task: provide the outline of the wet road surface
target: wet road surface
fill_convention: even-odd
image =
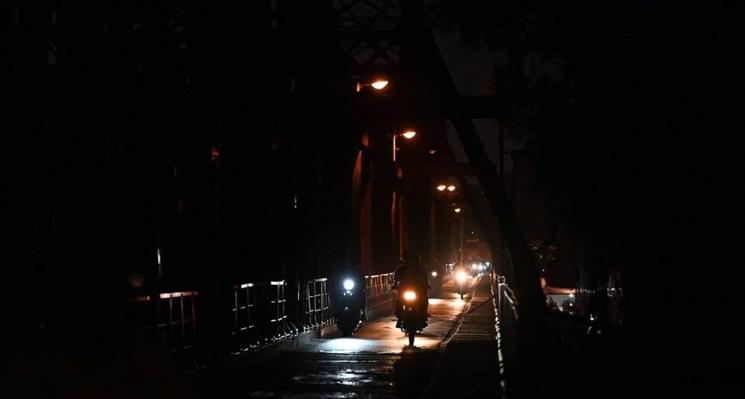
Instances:
[[[376,398],[419,397],[431,379],[434,365],[441,354],[438,348],[451,332],[469,297],[464,301],[447,289],[443,289],[438,298],[430,298],[430,312],[429,326],[416,336],[415,347],[408,347],[407,337],[395,327],[395,316],[391,315],[364,322],[352,337],[342,337],[337,334],[314,339],[309,343],[296,348],[266,351],[246,356],[240,361],[239,366],[224,370],[208,381],[202,381],[199,391],[201,397],[238,398]]]

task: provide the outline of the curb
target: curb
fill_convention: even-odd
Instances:
[[[275,343],[272,347],[276,349],[284,350],[296,348],[308,344],[314,339],[332,336],[339,335],[340,331],[334,321],[330,323],[312,328],[294,335],[292,335]],[[392,309],[393,298],[378,303],[374,308],[366,310],[368,319],[372,319],[389,316],[393,314]]]
[[[330,335],[338,330],[335,321],[327,324],[311,328],[307,330],[294,335],[292,335],[275,343],[271,348],[283,350],[295,348],[308,344],[314,339]]]
[[[314,338],[320,338],[329,336],[334,335],[338,335],[340,331],[339,330],[335,322],[328,325],[319,328],[317,332],[317,336]]]

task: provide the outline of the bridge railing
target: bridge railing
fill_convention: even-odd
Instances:
[[[330,308],[330,297],[328,289],[328,278],[320,278],[306,282],[305,286],[304,315],[304,329],[314,328],[329,323],[332,318]]]
[[[516,362],[517,334],[518,329],[519,315],[517,309],[517,299],[514,292],[509,286],[506,280],[505,276],[497,274],[493,269],[491,275],[491,290],[496,316],[495,325],[497,336],[498,358],[500,373],[500,383],[504,390],[508,384],[506,377],[509,373],[505,370],[513,370]]]
[[[394,273],[384,273],[386,274],[381,274],[365,276],[366,287],[367,308],[373,308],[378,307],[392,300],[392,288]]]
[[[187,365],[191,365],[195,362],[194,354],[198,346],[198,338],[197,299],[200,294],[196,291],[162,293],[156,296],[147,295],[135,297],[133,301],[135,306],[135,321],[140,325],[140,332],[137,339],[146,342],[155,342],[161,346]]]
[[[279,280],[260,282],[246,282],[234,285],[217,299],[196,291],[169,292],[152,295],[138,296],[132,299],[131,317],[137,341],[156,343],[190,368],[199,361],[215,358],[215,352],[237,355],[280,341],[300,332],[324,326],[333,322],[332,306],[333,302],[328,278],[318,278],[313,280],[294,282]],[[382,308],[392,300],[393,273],[365,276],[367,310]],[[198,313],[211,316],[200,332]],[[215,345],[214,340],[225,339],[224,344]],[[209,300],[201,304],[198,299],[202,296]]]
[[[253,283],[244,283],[233,286],[233,301],[232,314],[233,320],[231,335],[232,340],[231,353],[236,354],[242,353],[257,347],[260,343],[258,320],[258,316],[259,310],[257,304],[257,286]]]
[[[504,322],[518,321],[519,317],[517,310],[517,300],[513,291],[506,282],[505,277],[503,276],[498,276],[499,298],[499,310]]]
[[[288,322],[286,290],[287,282],[283,280],[278,281],[270,281],[268,288],[268,323],[269,321],[267,342],[276,342],[289,336],[292,332],[288,326]]]

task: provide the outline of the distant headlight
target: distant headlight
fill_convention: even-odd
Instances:
[[[348,290],[352,290],[353,289],[355,285],[354,281],[350,279],[346,279],[345,281],[344,279],[343,285],[344,289]]]
[[[437,277],[438,273],[436,271],[432,271],[431,275],[433,276],[431,277]]]
[[[455,277],[458,282],[461,283],[465,282],[467,277],[466,273],[462,270],[457,272]]]

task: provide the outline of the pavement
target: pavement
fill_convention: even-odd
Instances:
[[[501,383],[498,344],[496,330],[496,313],[488,279],[484,278],[477,284],[467,307],[455,327],[454,333],[442,344],[441,353],[430,382],[423,393],[422,398],[498,398],[505,392]]]

